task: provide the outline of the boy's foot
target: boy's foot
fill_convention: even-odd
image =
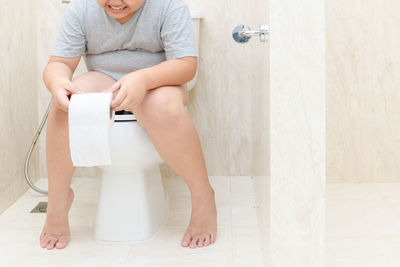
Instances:
[[[217,231],[217,212],[215,202],[215,193],[213,189],[212,191],[194,196],[192,193],[192,211],[191,220],[189,225],[183,237],[181,242],[181,246],[193,248],[207,246],[215,242]]]
[[[59,249],[66,247],[69,242],[70,238],[70,231],[68,219],[68,214],[74,198],[74,193],[71,187],[67,199],[60,200],[58,199],[55,203],[53,199],[47,208],[46,221],[40,236],[40,245],[42,248],[53,249],[55,245],[55,247]]]

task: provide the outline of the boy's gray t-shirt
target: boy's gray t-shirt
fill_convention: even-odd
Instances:
[[[167,60],[190,56],[198,56],[192,21],[189,9],[184,0],[145,0],[143,4],[126,23],[121,24],[115,19],[111,18],[96,0],[72,0],[64,12],[61,29],[51,55],[61,57],[75,57],[83,55],[88,71],[94,70],[102,72],[118,80],[126,74],[140,69],[153,66]]]

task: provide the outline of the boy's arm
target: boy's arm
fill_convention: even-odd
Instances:
[[[80,60],[81,56],[76,57],[72,58],[67,58],[51,56],[43,72],[43,80],[48,90],[51,92],[57,83],[63,78],[69,81],[72,81],[72,76]]]
[[[66,112],[68,111],[69,100],[68,96],[74,93],[79,93],[79,89],[71,80],[74,72],[79,62],[80,57],[70,58],[66,58],[51,56],[49,61],[43,72],[43,79],[46,86],[52,95],[55,105]]]
[[[138,71],[144,79],[148,91],[149,90],[162,86],[171,85],[180,85],[188,82],[195,76],[197,68],[197,57],[184,57],[182,58],[174,59],[165,61],[159,64],[152,67],[142,69]]]
[[[111,107],[116,111],[123,110],[134,110],[140,103],[143,99],[147,91],[156,88],[169,85],[180,85],[190,81],[195,76],[197,68],[197,57],[190,56],[176,59],[170,59],[152,67],[142,69],[129,73],[120,79],[109,88],[101,92],[114,92],[120,90],[111,103]]]

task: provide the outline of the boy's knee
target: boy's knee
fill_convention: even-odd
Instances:
[[[170,124],[177,121],[182,114],[182,112],[186,112],[181,98],[173,94],[169,94],[165,92],[157,91],[159,92],[154,91],[149,95],[145,97],[144,103],[140,106],[142,113],[146,113],[145,114],[146,119],[154,122]]]

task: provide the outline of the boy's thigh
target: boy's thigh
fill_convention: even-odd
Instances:
[[[88,72],[83,74],[75,78],[72,82],[79,87],[79,89],[83,91],[84,92],[94,92],[101,91],[107,89],[113,85],[116,81],[111,77],[106,74],[103,73],[98,71],[90,71]]]

